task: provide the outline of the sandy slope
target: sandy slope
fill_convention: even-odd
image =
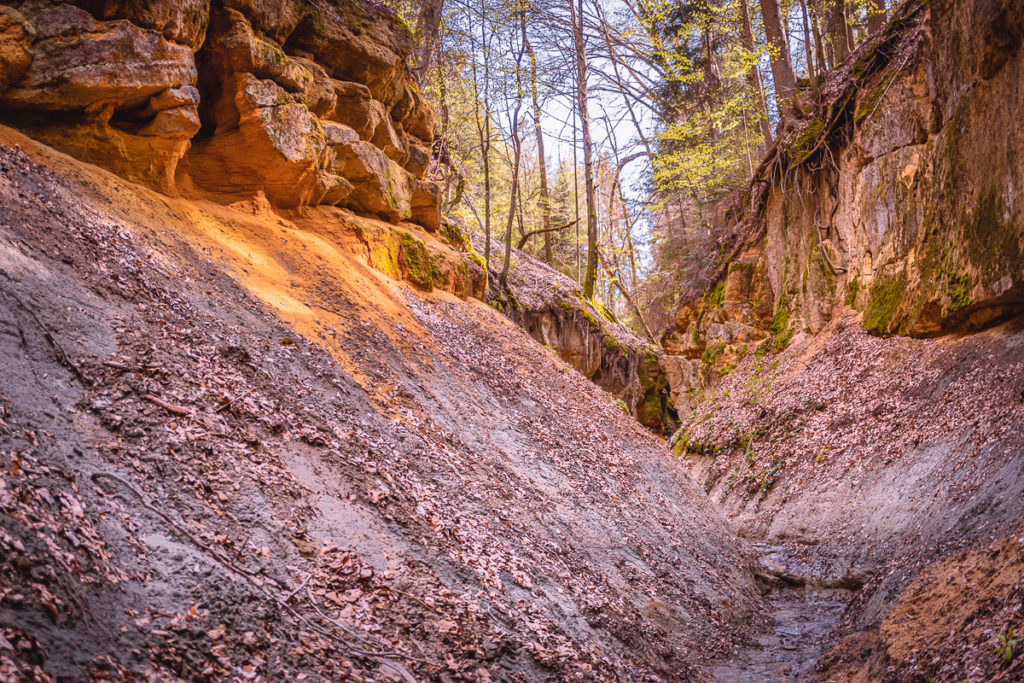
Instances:
[[[475,680],[597,677],[603,679],[693,679],[704,662],[733,648],[747,625],[762,619],[747,552],[675,458],[607,396],[487,306],[441,293],[421,295],[367,267],[354,218],[335,210],[280,217],[258,203],[229,207],[171,199],[140,188],[1,129],[0,139],[0,492],[0,678],[17,670],[37,675],[181,677],[191,679],[380,676]]]
[[[1024,520],[1024,333],[1018,320],[974,334],[925,340],[902,337],[880,338],[866,334],[858,315],[849,310],[817,336],[799,335],[785,352],[746,358],[686,421],[685,437],[677,444],[695,476],[742,536],[762,541],[761,573],[798,588],[809,599],[822,590],[846,590],[849,604],[824,648],[847,639],[826,662],[835,681],[863,673],[861,680],[993,680],[1018,680],[1023,664],[1019,659],[1012,670],[994,656],[998,635],[1023,624],[1019,596],[1024,587],[1020,564],[981,549],[992,543],[1016,549]],[[1001,573],[1017,572],[1013,580],[1004,580],[1006,605],[986,596],[985,575]],[[943,581],[971,569],[976,577],[950,591],[924,577],[941,576]],[[973,549],[963,560],[950,559],[955,553]]]

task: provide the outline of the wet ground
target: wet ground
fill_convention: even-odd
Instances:
[[[733,657],[715,666],[710,673],[720,681],[731,683],[761,683],[814,680],[816,664],[823,654],[823,641],[839,622],[855,591],[841,588],[824,588],[815,586],[811,576],[804,576],[793,570],[797,562],[790,562],[779,547],[762,547],[770,564],[784,579],[769,575],[765,577],[773,585],[766,585],[772,616],[772,628],[757,637],[749,646],[739,649]]]

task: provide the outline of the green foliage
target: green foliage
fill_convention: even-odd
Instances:
[[[1006,632],[997,636],[997,640],[999,644],[996,649],[996,655],[1002,658],[1003,662],[1008,665],[1012,663],[1017,653],[1017,649],[1020,644],[1024,642],[1024,637],[1015,636],[1015,629],[1011,625]]]

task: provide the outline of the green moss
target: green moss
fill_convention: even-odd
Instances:
[[[618,323],[617,319],[613,312],[605,306],[602,302],[598,301],[594,301],[594,306],[599,313],[607,320],[612,323]]]
[[[401,239],[401,254],[404,261],[406,276],[413,284],[428,291],[433,288],[434,278],[434,265],[424,244],[407,232],[403,232]]]
[[[708,312],[716,310],[724,305],[724,297],[726,284],[723,280],[705,295],[704,310]]]
[[[442,266],[445,262],[445,258],[443,254],[435,254],[430,257],[430,266],[433,286],[442,286],[445,279]]]
[[[625,352],[626,350],[625,346],[617,340],[611,335],[606,335],[604,340],[607,347],[620,351]]]
[[[581,291],[577,290],[576,292],[576,296],[579,303],[579,310],[583,317],[594,326],[599,328],[602,327],[602,323],[591,311],[592,306],[591,306],[589,301],[584,297]]]
[[[789,346],[796,329],[790,323],[791,311],[788,299],[782,298],[779,303],[769,326],[769,337],[758,350],[759,356],[763,356],[763,352],[779,353]]]
[[[702,361],[705,365],[710,366],[716,362],[724,350],[727,344],[724,340],[711,345],[705,348],[701,358]]]
[[[465,252],[473,252],[472,245],[467,237],[457,224],[444,220],[441,225],[440,232],[441,236],[450,244],[454,247]]]
[[[881,99],[885,93],[885,88],[880,86],[863,100],[855,116],[855,123],[859,124],[865,119],[873,113],[878,106]]]
[[[907,284],[907,277],[905,272],[901,272],[898,277],[890,278],[880,276],[873,282],[869,292],[870,298],[864,321],[865,327],[869,333],[881,336],[891,333],[891,325],[896,313],[906,296]]]
[[[825,121],[819,117],[814,117],[808,121],[805,127],[796,138],[790,146],[789,151],[790,157],[794,165],[798,165],[807,159],[816,146],[818,140],[825,128]]]
[[[486,262],[483,257],[474,250],[470,249],[466,254],[466,257],[472,262],[481,268],[485,270],[487,266]]]
[[[857,296],[860,290],[859,273],[854,275],[853,279],[848,286],[848,291],[846,301],[846,305],[853,307],[855,306]]]
[[[731,274],[743,270],[751,270],[755,266],[751,263],[743,262],[736,262],[730,264],[728,268],[728,273]]]
[[[951,301],[944,311],[944,315],[949,315],[965,308],[971,303],[970,292],[972,287],[969,275],[965,274],[949,274],[947,280],[948,293]]]
[[[393,242],[385,241],[372,246],[368,246],[370,265],[377,270],[397,280],[402,279],[402,271],[398,261],[397,253],[399,249],[393,248]]]
[[[965,218],[965,243],[968,257],[981,273],[984,282],[989,282],[1008,272],[1015,273],[1024,265],[1024,256],[1021,252],[1020,239],[1017,228],[1012,221],[1003,221],[1004,206],[995,184],[991,182],[980,194],[971,214]]]

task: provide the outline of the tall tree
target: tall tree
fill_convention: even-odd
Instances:
[[[868,22],[867,27],[869,35],[876,33],[885,27],[887,19],[886,8],[884,0],[870,0],[868,4]]]
[[[477,75],[477,63],[475,58],[472,62],[474,93],[474,114],[480,146],[484,178],[484,202],[485,262],[489,268],[491,245],[491,180],[490,176],[491,114],[489,94],[490,85],[489,44],[487,32],[487,13],[482,0],[481,0],[480,25],[483,68],[483,84],[481,88]],[[481,112],[481,98],[484,102]],[[470,31],[471,41],[474,32]]]
[[[813,42],[811,32],[809,26],[809,20],[806,0],[800,0],[801,13],[802,17],[802,25],[804,37],[805,57],[812,94],[817,95],[817,80],[814,62],[812,55],[812,48]]]
[[[526,16],[525,11],[522,15],[522,37],[524,46],[530,62],[530,79],[535,135],[537,143],[537,155],[540,189],[539,205],[541,216],[544,239],[544,262],[552,264],[552,256],[551,212],[543,134],[541,122],[541,113],[539,97],[537,60],[535,52],[529,40],[526,28]]]
[[[852,46],[852,38],[850,33],[845,0],[832,0],[827,22],[833,55],[833,65],[837,66],[843,62],[849,54]]]
[[[577,8],[573,0],[569,0],[569,4],[574,41],[576,69],[577,100],[583,148],[585,186],[587,209],[587,264],[583,282],[584,295],[588,298],[593,298],[598,266],[596,198],[595,192],[587,86],[588,68],[583,29],[583,0],[579,0]]]
[[[781,116],[796,92],[796,79],[790,56],[787,34],[784,27],[780,6],[778,0],[760,0],[765,33],[771,53],[770,60],[776,92],[776,102]]]
[[[752,61],[749,72],[749,77],[757,99],[760,129],[764,141],[763,148],[769,147],[773,140],[762,83],[756,60],[756,55],[747,0],[740,0],[743,31],[744,47],[749,54]]]
[[[443,8],[443,0],[421,0],[421,6],[417,18],[416,34],[419,42],[414,55],[413,70],[423,74],[428,73],[438,40]]]
[[[526,34],[525,7],[521,7],[521,40],[515,63],[515,102],[510,119],[510,127],[513,147],[512,176],[510,184],[510,196],[505,233],[504,260],[502,269],[499,276],[499,281],[502,287],[506,287],[511,260],[512,244],[512,230],[517,204],[517,195],[519,191],[520,164],[522,153],[522,141],[519,128],[519,117],[522,106],[523,98],[521,63],[525,49]]]

